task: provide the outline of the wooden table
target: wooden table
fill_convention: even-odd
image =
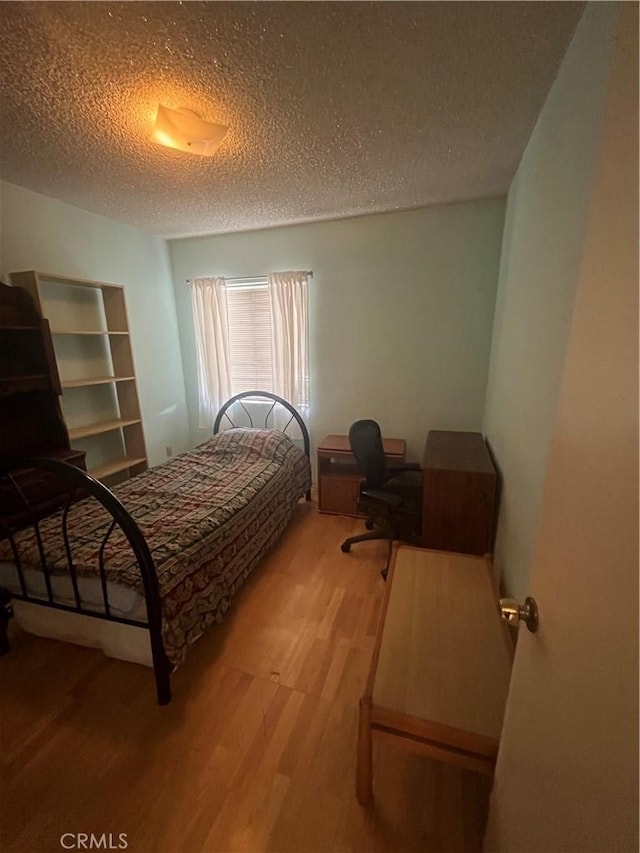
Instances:
[[[328,435],[320,443],[317,448],[318,492],[318,508],[320,512],[358,517],[364,517],[357,507],[362,474],[358,472],[347,435]],[[383,439],[383,446],[388,467],[401,465],[405,462],[406,443],[404,439]]]
[[[357,794],[359,803],[368,804],[372,794],[372,735],[420,754],[489,775],[493,774],[510,677],[513,649],[509,635],[497,612],[497,596],[488,564],[483,558],[410,548],[400,546],[389,576],[385,604],[368,683],[360,704],[358,746]]]

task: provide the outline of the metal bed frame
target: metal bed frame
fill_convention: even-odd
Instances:
[[[121,502],[108,488],[81,469],[59,460],[36,457],[24,457],[0,465],[0,483],[7,483],[25,512],[21,523],[10,523],[0,515],[0,541],[9,540],[21,592],[12,592],[0,586],[0,656],[9,652],[8,625],[13,612],[10,600],[15,599],[42,606],[147,629],[149,633],[158,705],[167,705],[171,698],[170,679],[172,668],[164,648],[162,637],[162,604],[155,564],[150,549],[140,528]],[[73,590],[74,604],[64,604],[55,600],[52,584],[53,573],[47,563],[40,525],[43,517],[25,496],[14,476],[15,472],[27,469],[41,469],[57,477],[62,485],[58,506],[47,515],[61,512],[60,521],[69,579]],[[79,590],[77,572],[73,561],[72,546],[67,528],[68,515],[73,504],[84,498],[93,498],[105,508],[112,518],[98,550],[98,573],[101,584],[104,612],[83,606]],[[109,601],[104,554],[107,543],[116,528],[121,530],[135,557],[140,573],[147,611],[147,620],[134,620],[114,615]],[[218,434],[224,417],[233,429],[236,425],[229,411],[238,403],[253,429],[255,416],[246,408],[245,401],[267,400],[271,403],[263,419],[263,428],[270,428],[268,422],[277,406],[282,406],[290,415],[282,433],[295,421],[301,431],[305,455],[310,456],[309,434],[302,417],[286,400],[268,392],[250,391],[236,395],[225,402],[216,416],[213,434]],[[29,528],[33,529],[46,590],[46,598],[37,597],[28,591],[14,534]],[[308,491],[305,500],[311,500]],[[62,573],[55,571],[56,578]]]

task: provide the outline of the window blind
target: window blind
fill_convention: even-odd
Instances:
[[[270,315],[269,294],[266,284],[246,284],[240,282],[227,286],[227,295],[232,394],[236,394],[247,390],[260,390],[273,391],[272,358],[272,337]]]

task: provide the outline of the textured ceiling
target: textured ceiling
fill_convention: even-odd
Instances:
[[[216,233],[405,208],[505,193],[583,8],[583,3],[528,2],[274,2],[129,2],[1,2],[0,7],[0,107],[3,179],[163,236]],[[149,139],[159,102],[174,108],[184,106],[231,128],[216,155],[210,159],[162,148]]]

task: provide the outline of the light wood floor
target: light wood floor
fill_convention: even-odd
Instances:
[[[12,631],[13,651],[0,661],[1,701],[2,812],[0,845],[4,851],[61,851],[60,836],[64,832],[113,833],[127,833],[131,853],[195,853],[199,851],[338,851],[479,850],[490,784],[484,778],[378,744],[374,754],[374,804],[365,811],[355,801],[355,762],[358,701],[367,675],[384,588],[380,573],[385,544],[364,543],[345,556],[338,547],[343,538],[363,528],[359,521],[317,514],[314,505],[300,505],[295,519],[279,545],[245,585],[225,623],[202,636],[173,680],[174,699],[165,709],[156,706],[151,670],[106,658],[101,653]]]

